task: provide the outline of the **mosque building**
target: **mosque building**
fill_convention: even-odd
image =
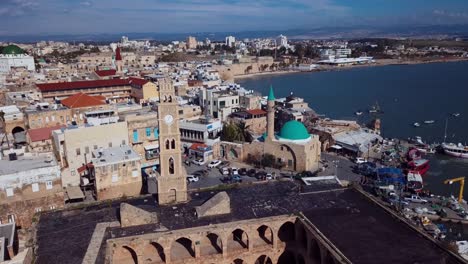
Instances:
[[[11,45],[4,47],[0,56],[0,73],[7,73],[11,71],[11,69],[18,68],[24,68],[30,71],[35,71],[35,67],[34,58],[26,53],[19,47],[15,45]]]

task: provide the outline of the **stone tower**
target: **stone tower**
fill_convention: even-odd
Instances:
[[[120,50],[120,47],[117,47],[115,53],[115,61],[116,69],[118,74],[121,74],[123,69],[123,63]]]
[[[158,81],[160,93],[160,103],[158,107],[159,133],[160,159],[160,173],[157,177],[158,189],[158,196],[159,204],[165,204],[178,203],[187,201],[187,190],[186,173],[185,169],[182,165],[182,153],[181,149],[179,125],[178,105],[171,79],[162,79]]]
[[[275,139],[274,133],[274,129],[275,109],[275,98],[272,85],[270,88],[269,94],[267,100],[267,140],[271,141]]]

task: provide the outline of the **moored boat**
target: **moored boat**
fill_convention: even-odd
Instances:
[[[420,123],[416,122],[412,125],[415,127],[420,127]]]
[[[423,122],[426,124],[432,124],[436,122],[433,120],[427,120]]]
[[[411,191],[417,192],[421,192],[423,188],[423,181],[422,177],[420,173],[416,171],[409,171],[407,175],[407,189]]]
[[[355,115],[360,116],[364,113],[361,111],[357,111],[356,110]]]
[[[452,113],[452,116],[455,117],[459,117],[460,115],[460,113],[456,112],[457,113]]]
[[[442,145],[441,146],[445,154],[455,157],[468,159],[468,146],[464,146],[463,144],[459,143],[460,144],[448,143],[442,143]]]
[[[420,175],[424,175],[429,169],[429,160],[425,159],[414,159],[416,160],[409,161],[407,164],[408,169],[411,171],[415,171],[419,173]]]

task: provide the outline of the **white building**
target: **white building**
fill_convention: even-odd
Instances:
[[[288,47],[288,42],[287,37],[283,35],[279,35],[276,39],[275,42],[276,40],[276,45],[278,48],[281,47]]]
[[[340,48],[336,49],[324,49],[320,51],[321,58],[324,60],[331,60],[336,59],[345,58],[349,57],[352,53],[352,50],[348,48]]]
[[[34,58],[29,55],[24,53],[22,49],[15,45],[10,45],[5,47],[0,55],[0,73],[6,73],[10,72],[12,68],[24,68],[30,71],[35,71],[35,67]]]
[[[234,36],[228,36],[227,38],[226,36],[225,43],[226,45],[230,47],[231,47],[235,46],[235,41],[236,41]]]

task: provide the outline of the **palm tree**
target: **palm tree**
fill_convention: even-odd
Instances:
[[[242,139],[242,141],[251,143],[253,141],[253,137],[249,131],[248,132],[249,126],[247,125],[243,122],[242,122],[238,124],[237,123],[237,127],[239,131],[238,133]]]

